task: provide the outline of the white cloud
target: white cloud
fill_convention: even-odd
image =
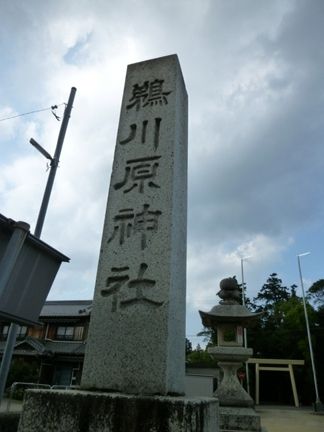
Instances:
[[[188,252],[188,287],[187,300],[191,308],[205,310],[217,303],[219,299],[215,299],[215,295],[219,290],[219,283],[222,278],[237,276],[238,281],[241,282],[241,258],[250,257],[244,265],[249,264],[251,267],[263,269],[279,258],[291,243],[293,239],[286,238],[275,239],[261,234],[246,240],[227,245],[223,243],[219,245],[213,245],[202,243],[197,246],[190,245]],[[252,295],[256,295],[256,290],[254,287]]]
[[[18,120],[17,119],[13,119],[10,121],[0,121],[0,131],[1,137],[3,142],[14,138],[16,133],[15,128],[17,124]],[[3,120],[7,118],[13,117],[17,115],[17,113],[10,107],[0,107],[0,119]]]

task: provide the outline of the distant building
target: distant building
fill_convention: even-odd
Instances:
[[[46,301],[39,318],[40,326],[20,326],[14,351],[14,359],[20,359],[34,364],[37,362],[39,371],[38,382],[43,384],[68,386],[80,384],[86,343],[92,305],[92,300],[71,300],[67,301]],[[187,395],[196,395],[211,396],[218,376],[218,369],[206,368],[199,368],[187,365],[186,390]],[[0,360],[2,357],[10,325],[8,322],[0,321]]]
[[[39,382],[54,385],[78,385],[80,382],[86,342],[89,324],[92,300],[70,300],[68,301],[50,301],[46,302],[42,310],[39,318],[40,326],[20,326],[18,333],[14,353],[14,358],[37,361],[39,366]],[[0,324],[0,357],[2,357],[10,324],[2,321]]]

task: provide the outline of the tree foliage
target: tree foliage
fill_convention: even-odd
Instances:
[[[39,373],[39,369],[38,365],[36,361],[30,362],[32,361],[27,361],[21,358],[16,358],[12,361],[7,381],[7,387],[9,387],[15,382],[27,382],[36,383],[38,379]]]
[[[308,292],[310,296],[310,297],[314,302],[320,306],[324,306],[324,279],[321,279],[312,284],[313,285],[309,288]]]
[[[198,344],[195,350],[194,350],[188,355],[186,360],[187,362],[187,366],[192,367],[211,367],[216,368],[217,364],[216,360],[208,353],[206,349],[202,349],[199,344]]]
[[[185,346],[186,352],[186,356],[190,354],[192,351],[192,345],[191,341],[187,338],[186,337]]]
[[[267,280],[254,300],[254,307],[256,312],[262,312],[262,316],[256,328],[249,332],[249,341],[255,352],[261,357],[296,359],[308,359],[309,355],[307,344],[307,339],[304,310],[302,298],[297,295],[296,291],[297,285],[292,285],[289,290],[282,282],[276,273],[272,273]],[[312,328],[315,328],[316,316],[315,311],[311,305],[307,304],[308,317]]]
[[[313,399],[313,384],[310,358],[309,345],[307,335],[303,299],[297,295],[297,285],[292,285],[289,290],[282,282],[276,273],[272,273],[263,286],[257,296],[254,298],[255,310],[263,313],[257,327],[248,331],[248,345],[252,347],[254,351],[254,355],[263,358],[300,359],[305,360],[305,367],[299,370],[299,386],[303,389],[301,396],[303,403],[311,403]],[[319,332],[320,310],[315,308],[308,302],[306,302],[307,313],[312,337],[312,343],[314,351],[316,364],[320,364],[324,359],[323,351],[324,337],[323,332]],[[321,293],[321,284],[314,283],[311,291],[316,295]],[[322,376],[320,381],[324,382],[324,376]]]
[[[282,281],[276,273],[272,273],[267,280],[256,297],[254,298],[254,302],[258,305],[257,310],[264,311],[268,311],[272,312],[275,304],[284,301],[288,300],[290,296],[289,291],[287,287],[282,285]]]

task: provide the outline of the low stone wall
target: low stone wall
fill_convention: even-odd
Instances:
[[[20,413],[15,412],[11,413],[7,413],[0,413],[0,432],[15,432],[18,430],[18,426],[20,417]]]
[[[133,396],[121,394],[77,391],[41,390],[28,390],[26,394],[18,432],[100,432],[105,431],[118,432],[219,432],[218,415],[218,400],[213,398],[201,398]]]

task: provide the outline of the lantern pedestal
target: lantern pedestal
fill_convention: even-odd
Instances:
[[[262,428],[261,423],[260,415],[256,413],[253,408],[225,407],[220,407],[220,428],[221,432],[265,432],[265,428]]]
[[[214,394],[219,400],[220,406],[254,407],[254,402],[253,400],[240,383],[237,376],[237,371],[242,365],[252,354],[252,349],[240,347],[220,347],[218,346],[209,348],[208,351],[218,362],[219,367],[223,370],[223,378]]]

